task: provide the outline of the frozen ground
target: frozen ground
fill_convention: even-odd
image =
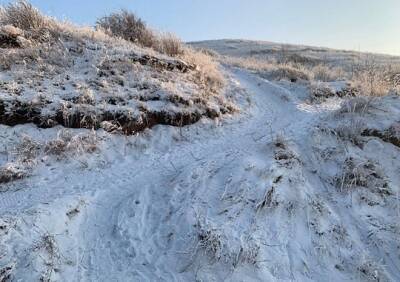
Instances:
[[[0,186],[0,281],[25,281],[166,281],[400,281],[400,164],[399,160],[400,110],[399,95],[370,101],[332,97],[311,103],[308,87],[299,83],[271,82],[246,71],[227,67],[225,71],[229,78],[227,90],[242,110],[238,113],[213,120],[203,119],[197,124],[181,128],[158,125],[135,136],[112,135],[102,130],[71,129],[68,134],[60,127],[39,129],[32,125],[0,126],[1,146],[0,162],[2,166],[13,162],[16,144],[27,134],[39,148],[50,140],[67,140],[68,144],[81,140],[66,153],[54,154],[38,149],[30,163],[19,169],[27,176]],[[93,149],[90,137],[96,141]]]

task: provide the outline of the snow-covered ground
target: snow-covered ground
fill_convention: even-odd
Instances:
[[[34,281],[40,279],[44,281],[392,281],[400,281],[400,147],[395,141],[400,135],[400,96],[391,96],[371,101],[334,97],[311,103],[308,87],[300,83],[271,82],[245,70],[227,67],[224,71],[229,78],[227,90],[240,108],[240,112],[213,120],[205,118],[196,124],[180,128],[159,125],[134,136],[113,135],[101,130],[70,129],[68,134],[62,127],[39,129],[32,125],[0,126],[1,145],[0,164],[4,165],[16,158],[13,149],[25,134],[39,147],[51,140],[60,140],[60,135],[83,141],[63,154],[48,154],[38,149],[31,164],[24,168],[29,176],[0,186],[0,281]],[[95,139],[95,148],[91,148],[87,135]],[[387,131],[393,139],[385,138]]]

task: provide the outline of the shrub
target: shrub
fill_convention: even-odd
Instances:
[[[158,52],[172,56],[178,56],[183,54],[184,50],[180,39],[171,33],[157,33],[149,29],[143,20],[138,17],[134,14],[123,9],[122,11],[108,15],[99,19],[96,24],[97,28],[104,31],[110,36],[119,37],[125,40],[132,42],[141,46],[151,48]]]
[[[120,37],[126,40],[136,43],[145,47],[153,47],[156,45],[157,39],[151,30],[148,29],[144,21],[143,21],[138,17],[134,14],[126,10],[122,10],[122,11],[105,16],[96,21],[96,25],[98,29],[103,29],[107,33],[112,36]]]
[[[52,37],[56,37],[58,33],[57,30],[57,26],[56,22],[52,19],[41,14],[39,10],[34,7],[26,1],[21,0],[1,8],[0,13],[0,25],[5,26],[9,25],[22,30],[24,33],[24,37],[29,39],[33,39],[41,42],[46,41]]]

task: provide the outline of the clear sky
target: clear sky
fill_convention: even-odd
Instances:
[[[303,44],[336,48],[396,54],[400,56],[400,0],[113,0],[109,1],[101,0],[31,0],[32,3],[46,13],[59,18],[65,18],[77,23],[93,25],[97,17],[122,8],[130,9],[138,14],[151,26],[160,30],[173,32],[186,41],[227,38],[253,39],[287,43]],[[0,0],[2,4],[10,2],[5,0]]]

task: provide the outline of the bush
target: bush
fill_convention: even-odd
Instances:
[[[108,35],[121,38],[139,45],[143,47],[151,48],[158,52],[172,56],[178,56],[183,54],[184,50],[180,39],[171,33],[157,33],[149,29],[143,20],[142,20],[134,14],[123,9],[122,11],[115,13],[109,15],[99,19],[96,24],[97,28],[105,31]]]
[[[122,10],[122,11],[105,16],[99,19],[96,23],[97,29],[103,29],[107,33],[112,36],[120,37],[126,40],[136,43],[145,47],[154,47],[157,40],[155,35],[147,27],[144,21],[143,21],[138,17],[134,14],[126,10]]]
[[[52,19],[41,14],[39,10],[34,7],[26,1],[18,1],[1,8],[0,13],[0,26],[12,26],[16,28],[21,29],[24,33],[24,37],[29,39],[33,39],[37,41],[47,41],[48,39],[57,35],[57,26],[56,22]]]

